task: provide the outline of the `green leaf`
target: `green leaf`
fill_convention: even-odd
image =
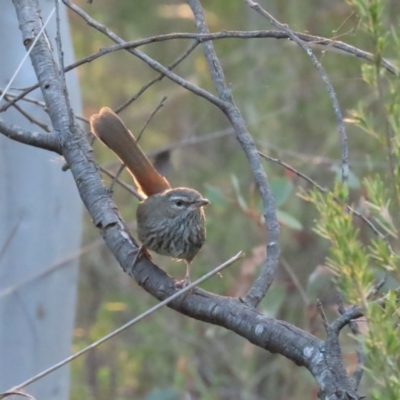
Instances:
[[[292,229],[298,230],[302,230],[303,228],[301,223],[294,217],[286,212],[281,210],[277,210],[277,217],[280,223]]]
[[[232,183],[236,196],[236,198],[239,204],[242,209],[247,210],[248,208],[248,206],[241,193],[238,179],[235,174],[231,174],[231,179]]]
[[[211,201],[212,206],[218,208],[222,208],[227,205],[228,202],[219,188],[208,184],[206,186],[206,198]]]
[[[279,207],[283,205],[288,199],[289,197],[292,193],[294,188],[292,182],[289,180],[285,178],[277,178],[272,180],[271,179],[270,186],[272,191],[274,195],[276,206]]]

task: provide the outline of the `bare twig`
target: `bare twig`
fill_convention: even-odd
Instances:
[[[144,199],[142,195],[135,189],[131,186],[126,184],[122,181],[114,174],[113,174],[106,169],[100,166],[99,167],[100,171],[104,173],[117,182],[126,190],[130,193],[134,195],[137,199],[141,201]]]
[[[359,341],[357,351],[357,365],[356,369],[353,374],[353,379],[355,383],[355,388],[358,388],[360,381],[361,381],[364,369],[365,358],[363,349],[363,345]],[[357,322],[353,320],[349,322],[349,327],[352,333],[355,337],[359,335],[359,330]],[[346,310],[343,303],[343,298],[339,292],[338,305],[338,310],[341,315],[345,314]]]
[[[43,33],[44,32],[47,25],[51,19],[54,13],[55,9],[54,7],[53,9],[50,13],[47,19],[34,39],[30,45],[30,46],[20,63],[16,69],[13,75],[9,81],[7,85],[0,96],[0,104],[3,99],[12,85],[14,81],[20,70],[32,51],[40,37]]]
[[[386,283],[389,276],[389,274],[386,270],[381,280],[377,282],[367,295],[367,299],[370,299],[376,295],[379,291]]]
[[[328,332],[329,324],[329,323],[323,308],[322,302],[318,299],[317,298],[316,304],[317,308],[324,326]]]
[[[342,329],[352,321],[364,316],[366,311],[365,307],[361,306],[352,306],[347,308],[344,313],[339,316],[331,325],[333,330],[338,332]],[[386,301],[386,295],[373,302],[381,307],[385,307]],[[400,298],[400,286],[394,290],[398,298]]]
[[[179,149],[183,147],[195,145],[209,141],[222,138],[226,136],[230,136],[235,134],[234,128],[228,128],[223,130],[200,136],[196,136],[185,138],[180,141],[171,143],[164,146],[154,151],[151,151],[146,154],[150,157],[155,157],[159,154],[167,151],[171,151]]]
[[[12,392],[18,392],[22,389],[67,364],[86,353],[102,344],[140,321],[164,306],[170,303],[182,295],[189,292],[194,288],[203,282],[243,257],[244,253],[240,252],[225,262],[186,287],[178,291],[174,294],[138,316],[122,326],[88,346],[76,353],[40,373],[20,384],[1,394],[0,395],[0,399],[4,398]],[[195,291],[190,295],[196,296]]]
[[[245,297],[245,301],[250,305],[256,307],[264,297],[273,281],[278,262],[280,252],[279,245],[279,234],[280,230],[276,212],[274,197],[269,185],[267,176],[262,166],[254,140],[249,133],[244,119],[235,104],[229,87],[226,83],[224,73],[213,46],[211,41],[203,43],[203,49],[214,85],[218,93],[219,98],[225,105],[221,108],[234,128],[237,138],[248,160],[263,202],[265,223],[268,232],[267,247],[267,256],[265,262],[259,275]],[[200,33],[205,34],[209,34],[209,29],[206,23],[202,7],[199,0],[186,0],[191,8],[195,18],[196,25]]]
[[[4,393],[0,394],[0,399],[2,399],[11,396],[19,396],[27,398],[33,400],[37,400],[32,395],[25,393],[21,391],[15,390],[11,390],[13,391],[8,391]]]
[[[136,140],[138,143],[143,134],[145,130],[153,118],[159,110],[163,107],[165,102],[167,99],[167,97],[165,95],[161,100],[157,106],[150,115],[146,121],[144,125],[138,135]]]
[[[310,301],[304,289],[295,273],[289,263],[282,256],[280,262],[287,273],[290,277],[293,283],[299,292],[300,295],[305,304],[305,305],[309,305]]]
[[[148,44],[171,40],[184,39],[194,39],[196,44],[211,41],[225,39],[260,39],[264,38],[287,39],[291,39],[287,32],[266,30],[261,30],[257,31],[227,31],[203,34],[201,33],[171,33],[123,43],[107,47],[101,48],[99,51],[71,64],[65,68],[65,73],[84,64],[89,63],[103,56],[117,51],[137,48]],[[334,49],[343,54],[348,54],[370,62],[376,62],[373,54],[359,49],[343,42],[331,39],[299,32],[294,32],[295,35],[303,41],[308,43],[314,48],[326,51],[330,49]],[[398,75],[399,71],[396,66],[387,60],[381,59],[381,66],[394,75]]]
[[[248,5],[266,18],[275,26],[287,33],[292,41],[299,45],[307,54],[310,58],[314,66],[317,70],[326,86],[332,103],[338,126],[338,128],[341,140],[342,162],[342,181],[347,184],[349,177],[348,151],[347,136],[342,114],[339,105],[336,94],[324,69],[313,53],[310,47],[293,32],[286,24],[282,24],[266,11],[258,4],[250,0],[245,0]]]
[[[311,184],[321,192],[324,193],[331,193],[328,189],[321,186],[316,182],[306,175],[297,170],[288,164],[284,162],[279,159],[268,156],[261,152],[259,152],[260,156],[266,160],[271,161],[280,165],[287,169]],[[392,247],[386,235],[381,232],[370,220],[352,207],[346,204],[345,208],[355,216],[364,222],[374,233],[376,235],[385,242],[391,253],[394,254]],[[333,195],[333,199],[337,202],[342,202],[339,198]]]
[[[50,129],[47,124],[41,122],[27,112],[21,107],[17,104],[13,104],[13,107],[23,116],[31,123],[36,125],[43,129],[45,131],[50,133]],[[4,96],[4,100],[10,102],[9,98],[12,97],[8,94]]]
[[[291,39],[287,32],[262,30],[260,31],[228,31],[205,34],[187,33],[174,33],[161,35],[108,47],[100,49],[99,51],[66,67],[63,71],[67,72],[84,64],[89,63],[107,54],[124,49],[139,47],[148,44],[167,40],[182,39],[195,39],[194,48],[200,43],[205,41],[234,38],[239,39],[276,38],[274,39]],[[370,62],[376,62],[374,55],[340,41],[330,39],[298,32],[293,33],[304,42],[308,42],[312,48],[326,51],[332,49],[334,49],[344,54],[348,54]],[[26,96],[26,95],[40,86],[36,84],[22,91],[14,100],[0,108],[0,112],[6,111],[9,107]],[[382,58],[381,61],[381,66],[394,75],[399,75],[399,69],[387,60]],[[158,75],[155,81],[160,80]]]
[[[113,189],[116,182],[118,181],[120,184],[121,180],[120,182],[119,178],[125,168],[125,164],[121,164],[117,172],[112,179],[112,181],[108,189],[110,193],[113,193]]]
[[[169,79],[195,94],[204,98],[220,108],[222,109],[227,106],[223,101],[209,92],[186,80],[174,73],[164,66],[144,53],[134,48],[128,48],[127,51],[128,51],[140,59],[155,70],[165,75]],[[62,0],[65,5],[72,10],[87,22],[87,24],[91,26],[108,37],[115,42],[119,44],[125,44],[125,41],[109,29],[92,18],[84,11],[69,0]]]
[[[117,114],[128,106],[134,101],[138,99],[145,91],[155,83],[162,80],[165,75],[161,73],[147,83],[133,96],[117,108],[115,111]],[[187,50],[172,63],[167,67],[170,70],[172,70],[192,53],[194,49],[198,46],[199,42],[195,40]]]
[[[46,106],[44,102],[30,97],[24,97],[19,100],[29,103],[34,104],[40,107],[45,111],[46,111]],[[88,124],[90,123],[88,119],[84,117],[75,114],[75,118],[80,121],[85,123]],[[6,97],[9,98],[11,97],[13,100],[8,100],[9,102],[13,101],[13,104],[9,104],[14,106],[15,105],[14,101],[16,99],[17,95],[10,93],[8,93],[5,98],[6,100]],[[44,130],[44,126],[40,125],[36,122],[34,121],[30,121],[34,123],[35,123],[39,126],[41,126]],[[28,117],[32,118],[32,115]],[[1,89],[0,92],[1,94]]]

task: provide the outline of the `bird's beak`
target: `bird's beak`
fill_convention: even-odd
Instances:
[[[205,206],[211,203],[210,202],[209,200],[204,198],[201,198],[196,201],[196,205],[199,207]]]

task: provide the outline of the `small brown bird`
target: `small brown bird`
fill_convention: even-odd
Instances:
[[[184,187],[172,188],[166,178],[159,174],[137,143],[134,137],[121,120],[111,109],[105,107],[101,109],[99,114],[92,115],[90,119],[92,132],[112,150],[126,166],[133,177],[139,189],[148,197],[140,202],[136,212],[138,236],[144,247],[159,254],[185,260],[187,265],[185,279],[178,284],[186,287],[190,282],[190,264],[204,243],[206,235],[205,218],[203,207],[209,204],[208,200],[202,197],[200,193],[193,189]]]

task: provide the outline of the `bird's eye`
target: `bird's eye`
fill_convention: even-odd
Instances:
[[[176,200],[175,204],[177,205],[175,206],[182,207],[183,205],[183,201],[181,200]]]

